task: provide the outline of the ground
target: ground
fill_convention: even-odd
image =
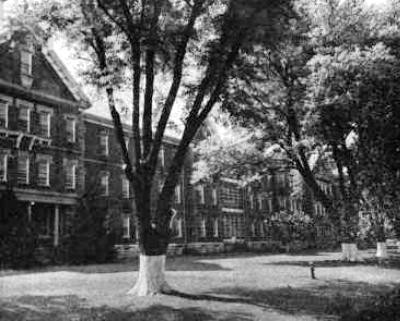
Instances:
[[[293,255],[243,254],[209,257],[197,257],[193,256],[169,258],[167,262],[167,281],[181,293],[143,298],[128,296],[127,292],[133,285],[138,272],[135,261],[118,264],[62,267],[56,267],[32,271],[0,271],[0,321],[29,321],[33,320],[58,321],[122,321],[128,320],[141,321],[145,320],[170,321],[193,320],[197,321],[210,320],[220,321],[283,320],[335,320],[343,307],[364,304],[375,295],[387,292],[400,281],[400,270],[398,266],[379,264],[371,259],[373,252],[362,252],[367,261],[361,264],[339,263],[340,252],[321,252]],[[310,262],[314,262],[316,279],[310,277]]]

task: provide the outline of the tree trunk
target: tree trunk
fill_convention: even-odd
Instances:
[[[360,261],[361,259],[358,253],[357,244],[355,243],[343,243],[341,244],[342,250],[342,260],[344,261],[353,262]]]
[[[137,280],[135,286],[127,293],[132,295],[141,296],[147,296],[165,293],[169,293],[171,289],[165,279],[165,268],[166,254],[160,255],[156,255],[152,256],[148,255],[140,254],[139,259],[139,272]]]
[[[377,248],[376,257],[380,259],[384,259],[388,257],[386,242],[382,242],[378,241],[377,244]]]
[[[138,277],[134,286],[128,293],[129,294],[140,296],[147,296],[171,292],[171,290],[165,279],[165,266],[169,235],[168,227],[161,223],[159,225],[156,221],[152,220],[147,224],[143,224],[143,226],[139,226],[140,233],[139,246],[140,250],[139,261],[139,268]]]

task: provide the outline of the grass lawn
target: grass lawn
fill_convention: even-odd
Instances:
[[[363,252],[367,260],[360,264],[347,264],[338,262],[339,253],[326,252],[293,255],[241,254],[227,256],[193,256],[169,258],[167,262],[167,278],[170,284],[182,293],[169,296],[163,295],[143,298],[128,296],[127,292],[132,287],[137,276],[137,261],[120,264],[56,267],[32,271],[12,271],[0,272],[0,321],[28,321],[32,320],[59,321],[113,321],[132,320],[136,321],[151,320],[161,321],[212,320],[218,321],[285,320],[335,320],[338,316],[338,311],[347,307],[372,302],[373,296],[387,292],[400,282],[400,270],[397,265],[379,265],[371,259],[372,252]],[[317,280],[310,279],[309,261],[315,262]]]

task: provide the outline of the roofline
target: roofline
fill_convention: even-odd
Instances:
[[[114,129],[114,126],[113,121],[105,117],[95,115],[88,112],[84,112],[83,114],[83,118],[86,122],[94,124],[99,125],[112,129]],[[163,142],[171,144],[174,145],[178,145],[180,141],[181,140],[168,136],[164,136]],[[123,125],[124,132],[128,132],[131,130],[131,126],[125,123],[121,124]]]
[[[26,31],[32,35],[37,43],[41,44],[41,51],[44,56],[56,73],[57,75],[67,88],[75,99],[80,103],[82,109],[87,109],[91,107],[90,99],[88,97],[83,91],[80,86],[75,80],[64,64],[59,58],[55,51],[48,47],[43,39],[39,37],[37,33],[31,28],[27,26],[24,26],[24,29],[20,28]],[[6,30],[0,33],[0,43],[3,43],[10,39],[12,32]]]
[[[53,68],[56,72],[59,77],[64,83],[77,101],[83,101],[86,109],[90,107],[90,100],[83,91],[80,87],[64,64],[60,59],[54,50],[48,48],[42,45],[42,52]]]
[[[86,109],[87,107],[80,102],[77,102],[61,98],[42,92],[36,90],[28,89],[22,86],[15,84],[7,82],[0,78],[0,89],[4,94],[12,96],[17,95],[19,98],[23,98],[29,100],[33,100],[36,102],[51,105],[55,105],[72,107],[76,107],[80,109]]]

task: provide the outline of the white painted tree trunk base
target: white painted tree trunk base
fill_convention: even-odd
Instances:
[[[158,294],[166,293],[170,293],[172,290],[165,280],[165,267],[166,255],[153,256],[139,255],[139,273],[138,278],[135,285],[127,294],[138,296],[150,296]]]
[[[343,243],[341,244],[342,250],[342,259],[343,261],[354,262],[361,261],[361,257],[360,257],[358,252],[357,245],[354,243]]]
[[[386,242],[377,242],[377,248],[376,257],[382,259],[388,258],[387,247]]]

